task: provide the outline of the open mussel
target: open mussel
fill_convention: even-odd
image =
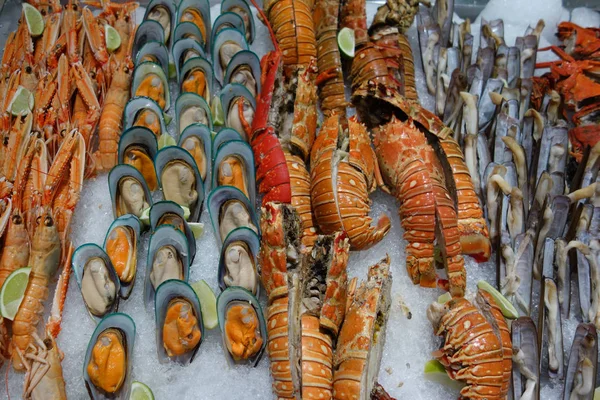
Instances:
[[[153,20],[160,24],[164,32],[165,38],[165,44],[169,43],[175,23],[176,7],[175,2],[168,0],[152,0],[145,10],[144,21]]]
[[[242,136],[235,130],[231,128],[222,128],[216,135],[213,140],[212,147],[212,154],[215,155],[218,151],[222,145],[230,141],[240,141],[244,140]]]
[[[129,165],[121,164],[114,167],[109,174],[109,187],[113,209],[114,219],[127,214],[132,214],[139,218],[145,210],[152,205],[152,200],[151,193],[143,176],[137,169]]]
[[[217,299],[217,309],[219,324],[223,339],[223,343],[228,361],[232,364],[249,364],[256,367],[262,356],[267,343],[266,326],[262,310],[256,298],[248,291],[239,287],[230,287],[223,291]]]
[[[248,228],[242,227],[233,230],[224,241],[220,256],[218,271],[218,279],[221,290],[225,290],[229,287],[238,286],[247,290],[255,296],[259,295],[259,279],[257,267],[257,257],[260,244],[260,240],[256,232]]]
[[[113,267],[120,281],[120,295],[123,299],[127,299],[130,295],[134,285],[137,271],[137,253],[140,235],[142,228],[140,220],[133,215],[127,214],[114,220],[107,232],[103,246],[104,250],[109,257]]]
[[[113,313],[104,318],[98,325],[93,333],[87,348],[84,363],[84,379],[87,390],[91,399],[98,400],[111,399],[128,400],[131,388],[131,365],[136,332],[135,322],[128,315],[121,313]]]
[[[133,54],[134,59],[137,59],[137,55],[141,49],[146,43],[153,42],[157,42],[166,44],[167,38],[164,30],[160,23],[154,20],[146,20],[139,25],[136,31],[134,41],[132,54]]]
[[[256,197],[254,156],[251,148],[246,141],[230,141],[221,145],[215,156],[212,177],[212,187],[225,186],[232,186],[238,189],[249,199],[251,204],[255,204]]]
[[[221,90],[221,102],[225,115],[225,126],[236,130],[247,141],[256,110],[256,101],[254,96],[247,90],[245,86],[235,83],[229,83]]]
[[[158,146],[156,137],[152,131],[144,127],[136,126],[125,131],[121,136],[119,141],[118,160],[119,164],[125,164],[130,165],[137,169],[143,176],[150,190],[154,191],[158,189],[157,179],[154,168],[153,160],[158,150]]]
[[[177,19],[178,23],[188,22],[194,24],[200,32],[205,43],[210,43],[211,26],[210,25],[211,20],[210,13],[210,6],[208,0],[182,0],[179,4],[177,14]]]
[[[177,203],[170,201],[162,201],[154,203],[150,211],[149,215],[150,221],[150,226],[153,233],[159,226],[166,225],[171,225],[183,233],[188,240],[190,255],[190,264],[193,260],[196,253],[196,243],[195,238],[191,229],[185,218],[184,210]]]
[[[119,303],[120,282],[109,257],[104,250],[95,244],[85,244],[77,248],[72,257],[72,267],[86,307],[91,316],[95,319],[100,320],[106,315],[117,310]]]
[[[143,96],[148,97],[155,101],[163,111],[167,111],[170,107],[171,102],[167,76],[161,65],[151,62],[146,61],[139,64],[135,69],[133,76],[131,95],[132,97]]]
[[[190,153],[196,162],[200,175],[204,183],[205,191],[210,189],[212,172],[212,152],[211,133],[209,128],[205,125],[197,123],[194,123],[185,128],[181,134],[179,139],[178,146],[184,149]]]
[[[172,47],[172,54],[176,69],[176,75],[178,83],[181,79],[180,77],[181,75],[180,71],[185,62],[193,58],[198,57],[206,58],[206,55],[201,43],[192,38],[181,38],[174,43]]]
[[[598,340],[596,328],[593,324],[579,324],[576,330],[571,350],[567,368],[563,396],[563,400],[592,400],[594,396],[594,391],[597,383],[598,355]]]
[[[229,12],[234,13],[238,15],[242,18],[244,24],[244,28],[243,32],[248,43],[253,43],[255,36],[255,27],[254,18],[248,3],[244,0],[225,0],[221,2],[221,14]]]
[[[161,108],[156,102],[148,97],[135,97],[127,102],[124,112],[124,129],[126,130],[134,126],[138,126],[147,128],[151,130],[158,139],[162,134],[167,132],[166,126]]]
[[[208,207],[214,231],[217,238],[217,242],[221,245],[225,239],[235,228],[246,227],[258,233],[258,222],[254,206],[244,194],[237,188],[230,186],[221,186],[214,189],[208,197]]]
[[[182,39],[192,39],[201,45],[201,46],[205,52],[207,44],[201,32],[197,26],[191,22],[181,22],[176,26],[173,38],[174,43],[176,43]]]
[[[212,29],[212,37],[215,37],[221,30],[230,28],[231,29],[235,29],[241,32],[245,32],[245,26],[244,22],[242,18],[239,14],[232,12],[222,12],[217,18],[213,24]]]
[[[191,154],[179,147],[171,146],[162,149],[157,154],[154,161],[156,172],[163,195],[165,200],[173,201],[183,207],[189,208],[191,222],[198,222],[201,214],[204,197],[204,185],[195,161]]]
[[[178,76],[180,87],[180,93],[186,93],[188,92],[197,94],[205,99],[210,100],[213,89],[213,68],[209,61],[201,57],[195,57],[186,61],[180,71],[180,75]]]
[[[136,54],[135,63],[136,66],[144,62],[152,62],[158,64],[162,67],[163,71],[168,71],[169,65],[169,54],[168,50],[166,46],[163,42],[157,41],[149,41],[144,44]]]
[[[256,54],[250,51],[243,50],[235,54],[229,63],[226,69],[224,81],[223,84],[236,83],[240,84],[248,89],[248,90],[254,98],[261,91],[260,82],[261,71],[260,66],[260,60]]]
[[[243,34],[237,30],[228,28],[221,30],[214,39],[211,47],[213,64],[216,79],[221,83],[223,83],[224,73],[228,65],[236,53],[245,50],[249,50],[248,44]]]
[[[210,108],[206,100],[202,97],[194,93],[183,93],[177,98],[175,106],[177,119],[177,131],[180,135],[190,124],[202,124],[208,126],[212,131],[212,116]]]
[[[189,245],[186,236],[179,230],[171,225],[159,225],[152,234],[150,238],[145,279],[144,294],[144,302],[148,308],[154,301],[156,289],[164,282],[170,279],[176,279],[188,282],[190,260]]]
[[[162,364],[171,360],[183,364],[187,364],[192,362],[201,344],[204,334],[201,310],[199,301],[195,292],[187,283],[180,280],[167,280],[160,285],[156,291],[155,302],[156,341],[159,360]]]

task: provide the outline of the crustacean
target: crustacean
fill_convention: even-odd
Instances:
[[[432,324],[435,334],[444,338],[441,348],[433,354],[444,366],[450,378],[465,382],[467,384],[460,392],[461,398],[478,399],[505,399],[509,389],[512,365],[513,352],[510,332],[499,307],[489,293],[479,289],[474,304],[464,298],[453,299],[445,304],[434,303],[427,310],[428,317]]]
[[[332,398],[333,388],[333,342],[337,336],[346,310],[346,287],[347,283],[346,266],[349,248],[348,240],[344,233],[318,237],[310,253],[304,256],[300,249],[300,220],[292,206],[279,203],[268,203],[263,207],[261,216],[262,242],[259,258],[261,269],[261,278],[269,300],[267,311],[268,343],[267,350],[270,358],[274,392],[278,398]]]

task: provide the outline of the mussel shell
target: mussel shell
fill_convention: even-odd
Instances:
[[[222,30],[213,39],[211,50],[211,54],[214,65],[215,77],[219,83],[223,84],[224,72],[224,68],[222,68],[219,55],[220,47],[226,42],[232,41],[238,44],[242,50],[249,50],[249,46],[245,39],[244,35],[236,29],[227,28]]]
[[[231,231],[225,240],[221,249],[218,270],[218,278],[219,286],[222,291],[226,290],[228,286],[224,281],[225,274],[227,269],[225,263],[225,258],[227,249],[230,244],[236,242],[243,242],[247,245],[254,263],[254,267],[258,269],[258,262],[257,258],[260,246],[260,240],[257,234],[251,229],[245,227],[241,227]],[[260,281],[258,277],[258,270],[256,270],[257,276],[257,284],[255,290],[249,290],[246,288],[249,292],[256,292],[254,296],[259,297],[260,293]]]
[[[194,203],[190,206],[190,222],[199,222],[204,200],[204,185],[194,159],[189,152],[179,147],[171,146],[162,149],[158,152],[154,160],[155,168],[160,188],[163,188],[162,173],[165,167],[170,163],[176,160],[178,160],[190,166],[194,174],[196,185],[195,189],[198,193],[198,197]]]
[[[229,28],[238,30],[242,33],[245,33],[245,26],[244,22],[242,18],[239,14],[232,12],[224,12],[219,15],[213,24],[212,29],[211,36],[214,37],[218,34],[220,30]]]
[[[230,141],[221,145],[215,156],[212,175],[212,187],[215,188],[219,186],[218,179],[218,170],[222,161],[229,156],[236,156],[244,165],[245,178],[249,197],[251,204],[255,204],[256,199],[255,176],[255,171],[254,156],[251,148],[246,141]]]
[[[175,111],[177,118],[177,133],[181,132],[180,117],[183,112],[187,107],[194,106],[199,106],[206,112],[208,119],[209,124],[207,125],[212,132],[213,127],[212,114],[209,106],[206,100],[202,97],[194,93],[182,93],[177,99],[175,105]]]
[[[186,61],[182,67],[178,76],[179,87],[181,88],[184,80],[189,72],[195,69],[201,69],[205,75],[205,81],[206,79],[209,95],[207,101],[209,101],[214,89],[213,81],[214,79],[213,67],[209,61],[201,57],[195,57]]]
[[[243,9],[247,13],[249,18],[250,32],[250,36],[249,43],[253,43],[255,36],[256,30],[253,13],[250,8],[248,3],[244,0],[223,0],[221,3],[221,13],[227,13],[231,12],[235,14],[236,13],[231,11],[231,7],[237,6]],[[245,37],[245,24],[244,27],[243,32]]]
[[[178,6],[177,16],[177,20],[178,24],[184,11],[188,8],[192,7],[200,11],[206,30],[206,38],[204,38],[204,42],[208,45],[210,42],[211,36],[211,24],[210,5],[208,0],[181,0]],[[207,47],[206,50],[210,50]]]
[[[592,372],[588,377],[593,380],[590,384],[591,389],[587,397],[576,397],[580,399],[592,400],[594,396],[594,389],[596,386],[598,363],[598,338],[596,329],[594,324],[580,323],[576,329],[566,371],[566,376],[563,395],[563,400],[567,400],[572,399],[571,395],[574,385],[575,375],[579,367],[581,357],[587,357],[591,364],[590,368],[593,368]]]
[[[148,16],[149,14],[155,6],[161,6],[161,5],[165,7],[169,10],[170,14],[170,26],[171,30],[169,39],[173,37],[172,32],[176,24],[175,15],[176,17],[177,7],[175,2],[170,0],[152,0],[148,5],[145,12],[144,17],[144,22],[149,21]],[[166,44],[171,41],[162,41]],[[161,28],[163,26],[159,24]],[[165,34],[168,32],[164,32]]]
[[[107,232],[104,241],[103,248],[106,253],[108,237],[114,229],[121,226],[130,228],[133,233],[133,240],[135,248],[134,250],[136,253],[139,248],[139,241],[142,228],[141,221],[135,216],[131,214],[127,214],[114,220]],[[120,298],[127,299],[130,295],[134,285],[137,272],[137,253],[134,267],[135,269],[132,280],[129,282],[122,282],[119,278],[120,284]]]
[[[104,316],[117,311],[119,304],[120,281],[108,256],[103,249],[96,245],[97,244],[88,243],[77,248],[73,254],[72,259],[72,268],[81,293],[82,293],[83,302],[89,314],[96,323],[101,320]],[[103,260],[107,269],[110,278],[115,285],[115,298],[105,314],[98,316],[92,313],[85,301],[82,291],[82,284],[85,266],[86,264],[91,258],[99,258]]]
[[[153,202],[151,193],[145,180],[141,173],[137,169],[132,166],[124,164],[119,164],[111,169],[108,179],[114,218],[120,217],[117,212],[117,198],[119,181],[125,177],[131,177],[137,180],[141,185],[144,192],[146,202],[151,206]]]
[[[184,230],[184,234],[188,241],[190,253],[190,263],[192,263],[196,254],[196,242],[192,231],[184,217],[184,210],[175,202],[163,200],[159,202],[154,203],[149,213],[151,231],[154,231],[163,224],[159,224],[161,218],[166,213],[178,215],[183,220]]]
[[[216,155],[221,146],[226,143],[230,141],[243,141],[243,137],[235,130],[231,128],[222,128],[213,139],[212,148],[212,155]]]
[[[118,163],[123,165],[125,152],[131,145],[142,147],[147,153],[150,158],[153,159],[158,151],[158,145],[156,136],[149,128],[138,126],[134,126],[124,131],[120,137],[119,141],[118,158]]]
[[[230,83],[223,87],[220,96],[222,108],[225,114],[225,126],[231,128],[228,124],[228,117],[232,103],[236,98],[241,97],[247,100],[255,112],[257,109],[256,100],[247,89],[246,87],[240,84],[234,83]],[[243,137],[246,136],[246,132],[239,132]]]
[[[180,82],[180,71],[183,64],[182,57],[187,50],[193,50],[199,53],[201,58],[206,58],[206,55],[204,49],[201,44],[192,38],[183,38],[178,40],[173,44],[172,49],[172,54],[176,69],[176,73],[177,81]]]
[[[133,354],[136,332],[136,327],[134,321],[129,315],[122,313],[113,313],[108,315],[99,322],[91,337],[87,348],[83,366],[83,376],[88,393],[91,399],[98,400],[110,399],[125,400],[129,399],[131,384],[131,363],[133,359]],[[97,389],[88,375],[87,371],[87,367],[91,359],[93,349],[100,335],[108,329],[114,329],[120,332],[124,341],[123,345],[125,349],[127,366],[125,379],[120,391],[115,395],[108,396],[103,392]]]
[[[136,31],[135,36],[133,47],[132,55],[137,61],[137,55],[141,49],[146,43],[151,42],[155,42],[165,43],[165,33],[163,28],[161,24],[156,21],[152,20],[146,20],[139,25]]]
[[[224,290],[217,298],[217,311],[220,329],[223,340],[224,351],[227,359],[230,365],[241,364],[248,364],[254,367],[258,364],[264,352],[267,342],[267,337],[266,324],[262,310],[256,297],[246,290],[240,287],[231,287]],[[235,361],[227,349],[225,334],[225,319],[228,306],[233,302],[237,302],[251,305],[258,316],[260,327],[260,332],[263,342],[261,349],[252,357],[245,361]]]
[[[259,236],[260,234],[260,228],[254,204],[250,203],[250,200],[237,188],[230,186],[219,186],[211,191],[207,201],[209,213],[217,241],[220,247],[222,244],[222,240],[220,234],[220,214],[222,205],[226,202],[232,200],[237,200],[241,202],[248,211],[252,222],[257,229]]]
[[[188,283],[178,280],[171,279],[164,282],[157,288],[154,301],[155,307],[156,335],[156,342],[159,362],[166,363],[170,361],[174,361],[184,365],[188,364],[192,362],[204,338],[205,333],[202,318],[200,303],[195,292]],[[170,301],[179,298],[187,300],[192,306],[200,328],[201,336],[200,341],[194,349],[182,355],[174,357],[169,357],[163,345],[163,329],[168,306]]]
[[[139,86],[146,75],[151,73],[157,75],[161,80],[164,86],[165,90],[165,107],[163,111],[167,111],[170,107],[171,103],[169,86],[166,71],[164,71],[160,65],[152,62],[147,61],[139,64],[135,69],[133,74],[133,78],[131,88],[131,97],[135,96],[135,94]]]
[[[173,246],[176,250],[183,266],[183,281],[187,282],[189,277],[190,256],[189,249],[189,244],[187,238],[181,231],[170,225],[162,225],[157,227],[155,231],[151,234],[148,251],[144,288],[144,302],[147,308],[154,302],[155,292],[150,276],[152,271],[155,255],[158,250],[165,246]]]
[[[185,38],[189,38],[194,40],[197,38],[196,42],[199,42],[206,52],[208,43],[197,26],[191,22],[182,22],[177,24],[173,36],[173,43]]]
[[[183,147],[183,143],[190,137],[197,137],[203,145],[206,162],[206,175],[204,181],[204,185],[205,193],[211,189],[212,175],[212,135],[209,127],[205,125],[195,123],[186,127],[180,136],[178,143],[178,146],[187,150]]]
[[[240,51],[234,55],[227,67],[225,74],[224,83],[231,83],[232,76],[238,67],[242,65],[248,65],[256,82],[256,94],[260,93],[261,89],[261,85],[260,81],[261,73],[260,61],[258,57],[254,52],[250,51]]]
[[[162,41],[148,41],[140,48],[136,55],[135,62],[135,66],[136,66],[143,62],[142,58],[149,55],[154,56],[158,61],[164,71],[168,71],[169,67],[169,53],[167,48]]]
[[[148,109],[154,112],[158,116],[161,127],[161,134],[167,132],[167,130],[163,115],[163,112],[157,103],[149,97],[139,96],[130,99],[125,106],[124,115],[124,130],[133,127],[138,113],[145,109]]]

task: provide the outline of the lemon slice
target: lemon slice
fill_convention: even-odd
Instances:
[[[486,281],[481,280],[477,284],[478,288],[487,292],[491,295],[499,306],[504,316],[509,319],[515,319],[519,317],[519,314],[515,307],[503,295]]]
[[[205,328],[210,329],[214,329],[218,324],[216,301],[216,297],[214,293],[207,283],[203,280],[193,283],[191,286],[196,293],[200,302],[203,322]]]
[[[338,35],[337,39],[340,50],[346,57],[353,58],[355,54],[355,41],[354,30],[346,27],[341,29]]]
[[[28,29],[32,37],[36,37],[41,35],[44,30],[44,19],[41,13],[33,6],[27,3],[23,3],[23,11]]]
[[[465,386],[463,383],[454,380],[450,378],[447,374],[443,365],[439,361],[435,360],[431,360],[426,362],[424,368],[424,375],[427,380],[434,382],[439,383],[450,388],[458,390]]]
[[[451,297],[450,293],[446,292],[438,297],[437,302],[441,304],[444,304],[451,300],[452,300],[452,295]]]
[[[30,91],[23,87],[19,86],[16,91],[14,96],[9,105],[9,108],[13,116],[18,116],[28,114],[33,109],[34,105],[34,96]]]
[[[23,299],[27,286],[31,269],[29,266],[24,268],[20,268],[12,272],[5,281],[0,291],[0,312],[3,317],[8,319],[13,320]]]
[[[131,390],[129,400],[154,400],[154,396],[152,390],[146,385],[138,381],[134,381],[131,386]]]
[[[165,147],[174,146],[177,144],[174,138],[167,133],[163,133],[160,137],[158,141],[158,148],[159,150]]]
[[[108,24],[106,24],[105,27],[105,38],[107,49],[110,51],[114,51],[118,49],[120,47],[121,43],[121,39],[120,35],[117,30]]]
[[[211,111],[214,119],[212,123],[216,126],[220,126],[224,125],[224,111],[223,111],[220,98],[218,96],[213,99],[211,106]]]
[[[146,226],[150,226],[150,221],[149,214],[151,207],[148,207],[142,211],[142,213],[139,218],[140,222],[141,222]]]
[[[197,239],[201,237],[204,233],[204,223],[200,223],[190,222],[188,224],[193,234],[195,239]]]

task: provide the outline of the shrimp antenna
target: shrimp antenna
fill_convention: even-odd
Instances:
[[[261,18],[260,18],[268,29],[275,49],[275,51],[279,52],[280,51],[277,40],[267,17],[262,8],[258,5],[256,0],[250,0],[251,2],[257,10]]]

